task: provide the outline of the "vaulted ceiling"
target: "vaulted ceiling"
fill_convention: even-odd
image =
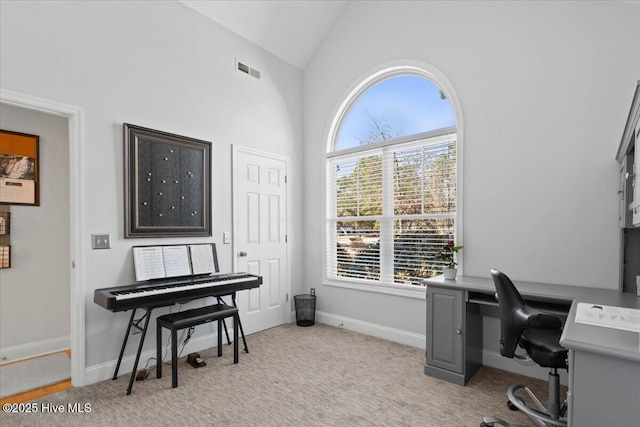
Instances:
[[[289,63],[301,70],[305,68],[327,33],[341,14],[348,2],[347,0],[294,0],[284,1],[280,0],[234,1],[219,0],[215,1],[183,0],[181,2]]]
[[[291,64],[300,70],[304,70],[326,35],[343,12],[350,0],[183,0],[179,0],[184,4]],[[640,7],[640,0],[609,0],[607,1],[623,3]]]

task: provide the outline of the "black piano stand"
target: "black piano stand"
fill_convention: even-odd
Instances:
[[[244,349],[245,353],[249,353],[246,339],[243,330],[241,322],[238,316],[238,324],[241,336],[243,341]],[[227,328],[225,319],[222,319],[223,324],[228,345],[231,345],[231,343]],[[236,300],[235,297],[235,293],[231,295],[232,301],[232,306],[237,308]],[[224,303],[221,297],[217,297],[218,303]]]
[[[152,310],[159,306],[154,306],[150,307],[144,307],[145,313],[142,317],[136,320],[135,315],[137,308],[133,308],[132,312],[117,362],[112,380],[116,380],[118,377],[118,373],[130,333],[132,328],[141,332],[141,336],[137,351],[126,394],[130,395],[132,390],[143,345],[149,323]],[[248,347],[240,319],[238,317],[238,325],[243,342],[245,352],[249,353]],[[223,319],[223,323],[228,344],[230,345],[231,343],[226,324]],[[233,307],[237,307],[235,296],[235,292],[231,294]],[[221,297],[217,296],[218,302],[221,302]],[[144,320],[144,326],[139,326]],[[162,363],[158,359],[157,363]]]
[[[146,313],[139,319],[135,320],[135,315],[137,308],[133,309],[118,359],[112,380],[117,380],[119,369],[130,332],[132,327],[142,332],[139,344],[132,372],[131,373],[129,384],[127,390],[127,395],[130,395],[132,390],[133,384],[135,378],[140,357],[149,322],[151,313],[154,307],[145,307]],[[140,324],[144,319],[144,325],[141,329]]]

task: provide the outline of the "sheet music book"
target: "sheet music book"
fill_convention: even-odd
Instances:
[[[187,250],[187,246],[164,246],[162,249],[165,273],[165,277],[174,277],[188,275],[192,274]]]
[[[198,274],[215,273],[215,265],[212,246],[208,244],[202,245],[189,245],[189,249],[191,258],[192,270],[193,274]]]
[[[134,269],[135,269],[136,281],[144,281],[153,279],[186,276],[194,274],[208,274],[216,272],[216,265],[213,247],[211,244],[200,244],[198,245],[181,245],[159,246],[137,247],[133,247]]]

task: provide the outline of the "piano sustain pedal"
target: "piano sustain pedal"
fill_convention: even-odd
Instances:
[[[146,368],[139,371],[138,372],[135,378],[137,382],[138,381],[141,381],[145,379],[149,376],[151,370],[147,368]]]
[[[195,368],[199,368],[201,367],[206,366],[206,362],[201,358],[200,357],[199,353],[189,353],[187,357],[187,363],[194,367]]]

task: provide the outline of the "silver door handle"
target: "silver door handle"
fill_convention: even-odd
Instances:
[[[455,331],[457,335],[461,335],[462,333],[461,329],[456,329],[456,331]]]
[[[240,257],[245,257],[247,256],[247,252],[241,251],[239,254]]]

